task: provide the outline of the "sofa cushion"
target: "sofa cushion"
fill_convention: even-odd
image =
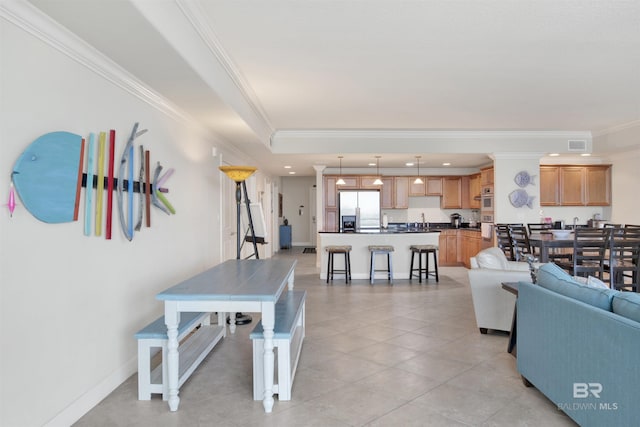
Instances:
[[[640,322],[640,294],[627,292],[618,292],[614,297],[612,303],[613,312],[622,316],[638,322]]]
[[[537,284],[545,288],[560,294],[580,301],[607,311],[612,311],[612,299],[617,292],[607,288],[606,289],[584,286],[577,282],[566,272],[554,264],[550,263],[540,267],[537,277]]]
[[[487,248],[479,252],[475,257],[479,268],[490,269],[494,269],[505,270],[509,269],[508,265],[508,261],[506,257],[500,248],[496,247],[490,247],[492,248]]]

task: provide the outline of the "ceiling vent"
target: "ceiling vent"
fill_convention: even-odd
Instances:
[[[587,141],[585,140],[568,140],[568,151],[574,151],[572,152],[578,151],[583,152],[587,151]]]

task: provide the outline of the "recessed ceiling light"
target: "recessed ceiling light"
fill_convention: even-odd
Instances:
[[[414,166],[414,163],[412,162],[408,162],[405,164],[407,167],[411,167]]]
[[[289,165],[287,165],[283,167],[286,169],[290,169],[293,167]]]
[[[368,163],[368,166],[376,166],[376,163]]]
[[[444,166],[449,166],[452,164],[449,162],[445,162],[441,164]]]
[[[581,156],[586,157],[591,156],[591,154],[589,153],[582,153]]]
[[[550,153],[549,156],[554,157],[561,155],[558,153]]]
[[[289,174],[292,175],[297,173],[294,171],[290,171]]]

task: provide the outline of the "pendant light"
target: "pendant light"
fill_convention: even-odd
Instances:
[[[415,156],[417,163],[417,177],[414,182],[414,184],[422,184],[424,183],[422,179],[420,177],[420,167],[419,163],[421,156]]]
[[[383,185],[379,172],[379,160],[381,156],[375,156],[376,158],[376,164],[377,176],[374,182],[373,181],[373,185]]]
[[[342,160],[343,156],[338,156],[340,163],[340,171],[339,178],[336,182],[336,185],[345,185],[345,182],[342,177]]]

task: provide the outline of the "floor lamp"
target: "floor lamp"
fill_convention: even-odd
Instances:
[[[242,185],[244,184],[246,198],[246,187],[245,180],[251,176],[257,169],[256,167],[246,166],[221,166],[218,168],[236,183],[236,204],[237,254],[236,259],[241,259],[241,249],[242,245],[241,240],[241,213]],[[235,321],[236,325],[244,325],[252,322],[251,316],[243,313],[236,313]],[[249,219],[252,214],[248,211]]]

